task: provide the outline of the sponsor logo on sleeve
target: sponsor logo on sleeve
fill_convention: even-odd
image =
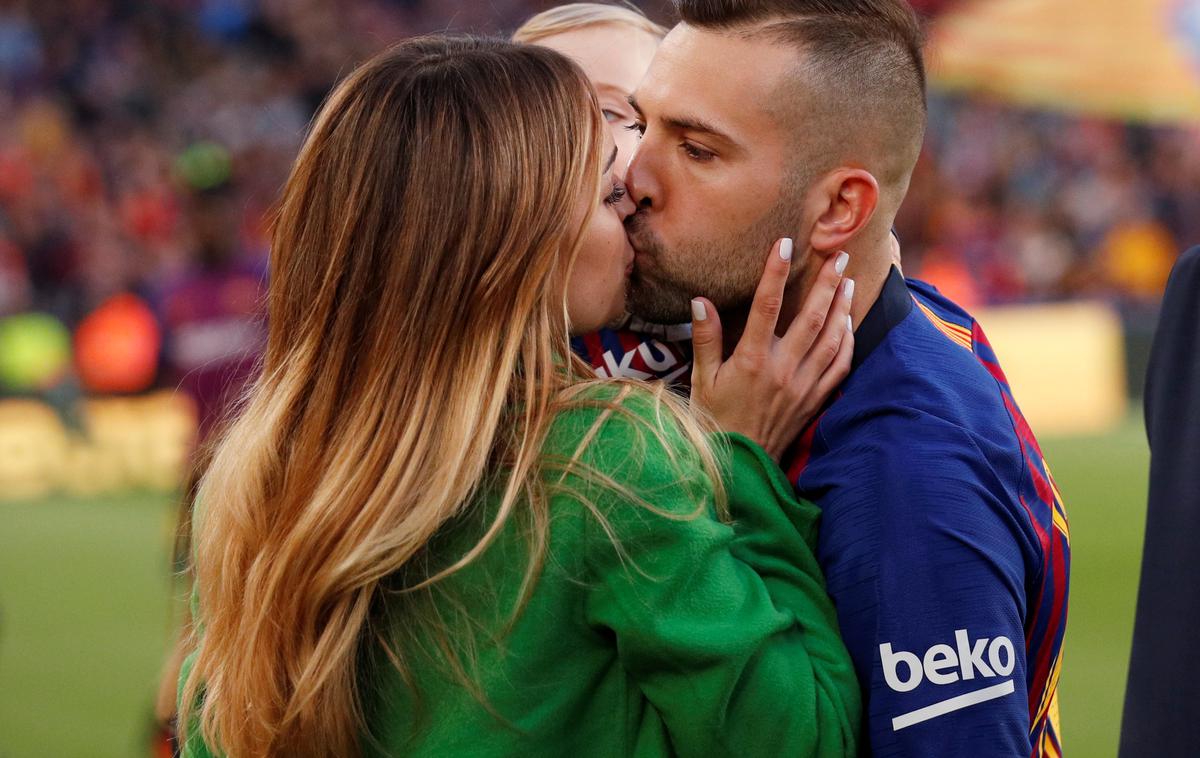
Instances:
[[[893,691],[903,693],[912,691],[926,681],[938,687],[977,679],[986,686],[968,693],[950,698],[893,718],[892,724],[895,731],[968,707],[1012,694],[1016,690],[1012,677],[998,683],[993,680],[1010,677],[1016,666],[1016,650],[1011,640],[1004,636],[971,640],[966,629],[955,630],[955,644],[934,644],[919,657],[916,653],[894,649],[891,643],[880,644],[879,648],[885,681]]]

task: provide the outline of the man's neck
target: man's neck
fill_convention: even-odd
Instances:
[[[850,315],[856,329],[879,297],[890,272],[893,261],[893,253],[886,239],[876,246],[851,253],[845,277],[854,280],[855,285]],[[826,258],[810,250],[802,265],[805,269],[786,290],[777,327],[777,334],[782,335],[800,311],[805,297],[811,290],[817,275]],[[747,312],[742,311],[728,315],[721,313],[725,354],[730,355],[742,336]],[[841,297],[843,292],[840,288],[836,296]]]

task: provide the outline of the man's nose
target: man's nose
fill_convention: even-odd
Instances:
[[[619,202],[617,206],[617,210],[623,220],[635,214],[637,210],[637,206],[631,193],[626,184],[626,193]]]
[[[629,197],[638,209],[647,209],[653,207],[658,200],[659,191],[657,182],[653,172],[652,156],[644,141],[639,143],[632,156],[626,170],[625,181]]]

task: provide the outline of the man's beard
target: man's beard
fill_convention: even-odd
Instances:
[[[691,319],[690,301],[697,296],[707,297],[722,314],[735,314],[748,309],[772,244],[783,234],[792,234],[797,225],[777,206],[747,228],[724,239],[711,239],[683,244],[671,251],[646,225],[642,210],[626,219],[626,232],[639,256],[630,279],[627,306],[628,311],[647,321],[663,324],[683,323]],[[789,230],[779,234],[780,227]]]

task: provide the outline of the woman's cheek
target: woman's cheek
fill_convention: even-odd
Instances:
[[[627,264],[625,258],[625,247],[624,226],[620,225],[620,242],[613,246],[611,261],[615,263],[609,270],[613,272],[612,279],[614,285],[612,291],[613,311],[613,318],[621,317],[625,310],[628,283],[626,273]]]

